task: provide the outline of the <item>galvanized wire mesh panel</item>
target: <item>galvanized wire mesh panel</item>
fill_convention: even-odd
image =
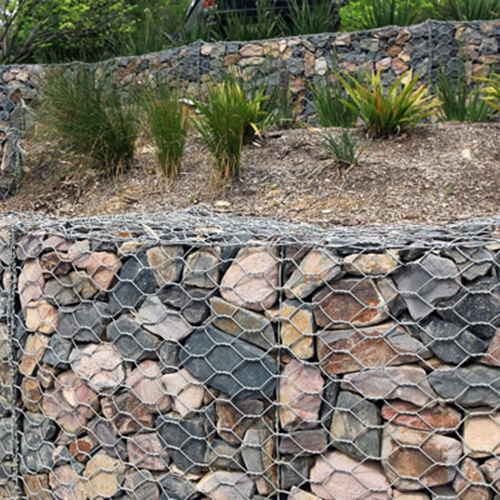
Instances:
[[[14,391],[4,397],[16,406],[3,420],[16,429],[9,443],[14,465],[11,477],[20,498],[75,499],[113,498],[152,499],[412,499],[439,498],[492,499],[498,492],[500,436],[500,360],[499,349],[500,300],[498,219],[440,228],[339,228],[335,231],[250,219],[232,219],[198,211],[165,215],[76,220],[15,219],[7,224],[15,238],[7,249],[6,267],[12,299],[7,323],[7,366],[16,371]]]

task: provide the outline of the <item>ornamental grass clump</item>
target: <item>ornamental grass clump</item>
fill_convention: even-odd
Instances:
[[[344,128],[339,131],[329,131],[319,134],[323,140],[320,145],[332,160],[340,169],[348,168],[357,165],[361,156],[367,148],[363,146],[359,132],[351,129]]]
[[[411,131],[418,123],[435,114],[439,101],[433,96],[429,94],[428,86],[424,84],[419,85],[419,77],[413,75],[412,69],[402,75],[385,91],[380,69],[378,72],[372,72],[362,80],[349,76],[345,79],[338,74],[338,78],[342,83],[351,101],[345,101],[346,105],[358,114],[370,134],[375,137],[389,137],[405,131]]]
[[[500,112],[500,74],[495,74],[488,78],[480,78],[479,80],[485,82],[486,86],[481,90],[482,96],[483,101],[489,106],[496,112]]]
[[[195,121],[195,126],[214,158],[216,168],[222,178],[228,180],[240,175],[242,148],[245,141],[256,134],[260,136],[259,123],[266,123],[267,112],[263,109],[268,97],[263,90],[249,93],[244,90],[238,78],[232,75],[224,75],[222,83],[212,82],[207,85],[204,99],[194,103],[200,115]]]
[[[143,107],[147,124],[156,145],[159,175],[169,179],[179,177],[181,163],[189,127],[189,114],[178,86],[171,87],[167,84],[147,93],[143,99]]]
[[[108,174],[115,174],[129,166],[134,156],[139,129],[135,106],[127,102],[117,86],[107,79],[97,75],[96,71],[80,66],[74,69],[60,68],[50,70],[40,82],[42,98],[36,112],[38,123],[42,131],[58,140],[64,147],[90,161],[91,166],[99,169]]]
[[[463,21],[490,20],[500,18],[500,0],[433,0],[434,12],[437,19],[445,21]]]

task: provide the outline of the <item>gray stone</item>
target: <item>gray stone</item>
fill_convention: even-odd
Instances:
[[[181,363],[180,358],[180,353],[181,345],[175,342],[163,341],[160,346],[158,351],[158,355],[159,361],[163,371],[166,373],[171,373],[175,371],[179,368]]]
[[[272,397],[276,389],[278,368],[275,360],[260,349],[219,330],[211,326],[199,329],[188,338],[181,353],[181,361],[191,374],[202,383],[219,390],[232,397],[264,399]]]
[[[206,465],[211,469],[242,470],[243,467],[240,452],[238,447],[230,445],[225,441],[221,439],[216,439],[208,442],[206,451],[205,460]]]
[[[58,306],[65,306],[77,304],[84,300],[88,300],[95,296],[98,290],[92,283],[89,277],[85,273],[72,272],[64,276],[60,276],[47,282],[44,289],[44,297]]]
[[[190,323],[194,325],[199,325],[209,316],[209,310],[208,301],[213,294],[215,290],[208,289],[204,289],[188,286],[184,285],[173,285],[162,289],[159,293],[160,300],[164,303],[178,309],[183,317]]]
[[[433,305],[442,300],[449,299],[458,293],[460,286],[460,281],[458,269],[452,260],[440,257],[432,254],[428,254],[419,261],[411,264],[401,271],[395,274],[394,280],[402,297],[405,301],[412,318],[416,320],[421,319],[429,315],[433,310]]]
[[[454,260],[458,267],[461,277],[467,281],[471,281],[484,276],[491,270],[493,263],[493,256],[487,249],[479,248],[455,247],[444,251],[444,255]]]
[[[130,257],[120,270],[118,283],[109,291],[109,302],[115,312],[121,311],[124,309],[132,309],[137,310],[144,299],[147,295],[153,293],[159,286],[153,271],[150,267],[147,257],[143,252]]]
[[[161,500],[192,500],[199,497],[199,494],[193,484],[188,479],[183,476],[173,474],[172,472],[161,478],[160,487],[162,491]]]
[[[500,405],[500,369],[474,364],[467,367],[456,368],[452,370],[450,369],[435,370],[428,375],[428,381],[437,394],[443,398],[451,401],[458,405],[466,407],[471,407],[486,406],[494,408]]]
[[[107,327],[107,340],[113,343],[125,360],[139,362],[145,359],[154,358],[161,341],[154,335],[144,330],[138,322],[131,315],[123,315],[112,321]]]
[[[312,457],[292,456],[281,457],[280,474],[281,490],[288,490],[292,487],[306,484],[309,478],[310,470],[313,464],[313,460]]]
[[[127,491],[127,498],[131,498],[135,500],[159,500],[160,496],[159,488],[153,475],[147,470],[137,470],[125,475],[125,479],[123,489]]]
[[[219,471],[207,473],[198,483],[196,488],[211,500],[247,500],[252,497],[255,490],[255,486],[253,480],[243,472]]]
[[[186,264],[184,270],[183,282],[184,284],[201,288],[217,288],[220,280],[220,271],[219,266],[221,257],[220,252],[220,248],[213,247],[211,248],[205,248],[194,252],[189,255],[186,260]]]
[[[334,412],[331,429],[331,435],[333,442],[333,446],[348,455],[360,461],[371,459],[378,459],[380,456],[380,437],[378,427],[381,421],[377,406],[358,395],[347,391],[342,391],[339,395],[337,403],[337,408]]]
[[[13,432],[12,419],[8,418],[0,419],[0,463],[7,459],[12,458],[13,444]]]
[[[178,245],[170,245],[172,246],[154,247],[146,251],[149,266],[150,266],[159,286],[162,287],[171,283],[179,281],[182,272],[183,264],[182,256],[184,252],[183,246]]]
[[[22,473],[30,472],[33,473],[45,473],[50,471],[54,465],[53,454],[55,449],[55,445],[45,440],[44,437],[37,433],[31,432],[22,434],[21,439],[21,462],[20,467]]]
[[[325,451],[329,444],[329,438],[327,430],[311,429],[313,430],[308,430],[296,431],[289,434],[285,434],[281,436],[279,447],[280,453],[284,454],[305,455],[319,454]]]
[[[338,380],[335,376],[328,375],[324,377],[325,379],[325,385],[322,398],[323,399],[320,411],[320,418],[321,424],[324,429],[330,430],[331,423],[339,392],[340,392],[340,384]]]
[[[59,311],[57,332],[61,337],[79,342],[99,342],[106,326],[111,318],[111,309],[107,303],[97,302],[81,303],[75,307],[62,309]]]
[[[120,435],[116,436],[111,427],[106,420],[100,417],[97,417],[87,425],[87,431],[89,436],[101,445],[104,450],[109,454],[122,460],[126,461],[127,457],[127,452],[126,445]]]
[[[469,330],[482,339],[490,339],[496,332],[496,327],[500,325],[500,280],[496,278],[486,278],[465,287],[453,299],[439,303],[439,313],[445,320],[462,326],[466,326]]]
[[[486,351],[488,347],[488,344],[463,327],[443,321],[433,316],[420,330],[420,339],[436,356],[447,363],[460,364],[469,360]]]
[[[174,417],[160,415],[156,422],[156,427],[160,441],[176,466],[187,473],[197,473],[203,468],[207,444],[206,439],[205,419],[200,415],[187,420],[179,420]]]
[[[69,340],[66,340],[57,335],[52,336],[43,356],[42,361],[45,364],[60,369],[67,369],[69,365],[68,362],[73,345]]]

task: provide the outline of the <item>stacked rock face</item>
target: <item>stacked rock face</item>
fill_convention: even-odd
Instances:
[[[244,238],[179,238],[172,241],[150,240],[150,231],[138,236],[120,227],[120,237],[57,236],[41,232],[18,239],[15,250],[15,318],[11,351],[17,373],[14,398],[6,392],[0,440],[6,450],[1,459],[8,465],[13,457],[23,498],[66,499],[277,499],[425,499],[436,498],[493,499],[500,483],[500,363],[498,329],[500,322],[499,246],[484,238],[477,242],[385,245],[316,245]],[[4,387],[9,388],[9,365],[3,357]],[[12,425],[19,439],[12,440]]]

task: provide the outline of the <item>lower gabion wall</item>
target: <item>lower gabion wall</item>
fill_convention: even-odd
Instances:
[[[1,295],[0,430],[1,483],[6,498],[78,500],[111,498],[148,500],[237,499],[355,500],[454,498],[488,500],[500,493],[500,254],[500,219],[442,228],[339,229],[328,233],[317,228],[182,212],[165,216],[66,221],[48,221],[18,218],[4,222],[2,259],[3,291]]]

